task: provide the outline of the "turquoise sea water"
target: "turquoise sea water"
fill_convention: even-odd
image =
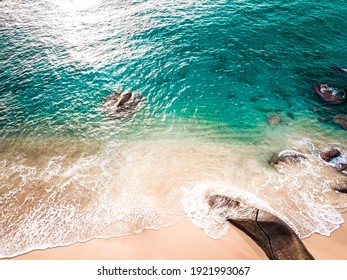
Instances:
[[[187,215],[215,239],[228,229],[207,213],[204,204],[206,193],[219,192],[240,196],[251,204],[273,211],[286,220],[303,238],[315,232],[327,235],[343,222],[340,212],[347,209],[347,196],[331,192],[330,185],[338,176],[318,159],[319,152],[332,145],[346,152],[346,132],[330,121],[331,116],[347,112],[346,105],[330,106],[323,103],[310,91],[315,83],[327,82],[340,92],[347,84],[347,78],[330,68],[334,63],[347,68],[346,5],[345,0],[301,1],[256,1],[244,0],[216,1],[112,1],[102,0],[20,1],[0,0],[0,205],[0,244],[0,256],[11,256],[35,249],[63,245],[98,237],[116,236],[171,225]],[[116,90],[130,90],[144,97],[133,115],[119,119],[109,118],[102,109],[105,98]],[[276,170],[266,164],[272,153],[294,147],[310,156],[310,161],[298,170]],[[284,122],[276,126],[268,126],[267,117],[271,114],[278,114]],[[325,123],[317,121],[319,117],[329,119]]]

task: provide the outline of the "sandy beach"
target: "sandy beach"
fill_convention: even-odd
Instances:
[[[346,176],[347,156],[347,118],[345,89],[347,85],[347,56],[345,46],[347,19],[339,16],[347,13],[347,5],[341,1],[281,1],[262,3],[251,1],[175,1],[159,0],[131,1],[90,0],[26,1],[4,0],[0,2],[0,82],[0,260],[263,260],[288,258],[275,256],[277,241],[282,247],[282,235],[275,241],[271,222],[265,217],[263,229],[260,209],[282,219],[298,234],[315,260],[347,260],[347,213],[342,217],[339,212],[347,212]],[[252,229],[263,238],[260,242],[267,254],[247,235],[226,221],[252,215]],[[292,256],[292,252],[281,247],[280,251]]]
[[[308,238],[303,240],[304,243],[307,248],[314,257],[315,259],[320,260],[347,260],[347,223],[346,225],[347,217],[347,213],[343,214],[345,222],[339,229],[333,232],[330,237],[320,235],[316,234]]]
[[[107,239],[96,239],[83,243],[79,243],[64,247],[60,247],[44,250],[38,250],[13,258],[17,260],[97,260],[101,259],[108,260],[198,260],[224,260],[228,259],[237,260],[266,260],[267,258],[263,251],[257,245],[257,244],[241,231],[234,227],[229,230],[228,234],[217,240],[211,239],[199,228],[192,224],[190,220],[186,218],[175,225],[158,230],[147,230],[139,234]],[[318,235],[314,235],[304,240],[304,243],[316,260],[347,260],[347,225],[345,223],[329,237]],[[347,214],[344,214],[344,218],[346,221]]]

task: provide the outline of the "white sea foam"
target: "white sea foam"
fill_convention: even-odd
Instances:
[[[347,210],[347,195],[333,191],[331,187],[336,183],[336,179],[344,176],[339,174],[321,161],[319,154],[323,149],[319,149],[307,137],[291,143],[297,146],[293,148],[304,153],[307,159],[295,164],[281,163],[276,166],[276,170],[264,166],[255,186],[251,181],[246,182],[255,188],[249,188],[235,178],[235,180],[202,182],[186,187],[182,203],[185,211],[195,224],[203,229],[211,238],[219,238],[228,230],[229,226],[225,221],[229,217],[237,218],[239,214],[232,211],[245,211],[223,208],[211,209],[207,201],[208,196],[214,194],[223,195],[241,201],[243,205],[247,205],[268,211],[282,219],[302,238],[307,237],[314,233],[329,235],[344,222],[340,212]],[[242,168],[243,176],[247,176],[246,171]]]
[[[225,221],[229,217],[237,217],[247,211],[247,206],[240,211],[222,208],[211,210],[207,200],[208,196],[215,194],[225,195],[241,201],[243,205],[250,205],[277,215],[290,225],[303,238],[315,232],[328,235],[343,222],[340,212],[347,210],[346,195],[332,191],[331,186],[341,174],[320,160],[319,154],[326,146],[319,146],[308,139],[301,138],[282,143],[278,142],[278,146],[260,145],[248,145],[236,142],[227,144],[199,141],[195,139],[132,141],[85,141],[70,139],[25,139],[25,146],[20,139],[2,142],[2,156],[0,176],[1,187],[0,192],[0,224],[1,257],[14,256],[35,249],[40,249],[84,241],[97,237],[110,237],[140,232],[145,229],[156,229],[174,224],[186,215],[212,238],[219,238],[229,230],[229,224]],[[295,165],[279,163],[275,168],[266,162],[274,151],[280,151],[279,147],[297,150],[308,158]]]

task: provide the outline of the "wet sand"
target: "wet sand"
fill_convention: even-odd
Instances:
[[[190,220],[186,218],[175,225],[158,230],[147,230],[139,234],[107,239],[96,239],[83,243],[79,243],[64,247],[58,247],[50,249],[33,251],[13,259],[24,260],[96,260],[100,259],[109,260],[144,260],[148,259],[153,260],[206,260],[210,259],[217,260],[229,259],[238,260],[266,260],[267,258],[263,251],[257,245],[257,244],[241,231],[232,226],[228,234],[217,240],[211,239],[199,228],[192,224]],[[304,243],[315,259],[328,260],[347,260],[347,225],[345,223],[329,237],[318,235],[314,235],[304,240]],[[344,219],[347,220],[347,214],[344,214]]]
[[[347,213],[343,214],[345,222],[339,229],[333,232],[329,237],[317,234],[315,234],[308,238],[303,240],[304,244],[313,256],[318,260],[347,260]]]

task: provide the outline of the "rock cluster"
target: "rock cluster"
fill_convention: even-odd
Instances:
[[[331,162],[336,159],[344,155],[342,153],[339,149],[335,148],[331,148],[327,150],[320,153],[320,157],[326,162],[333,167],[339,172],[343,174],[347,175],[347,162],[345,162],[337,161],[337,163]],[[331,187],[337,191],[343,193],[347,193],[347,179],[343,180],[339,179],[335,185]]]
[[[346,159],[343,154],[339,149],[335,148],[330,148],[320,153],[320,157],[327,165],[331,166],[341,173],[347,176],[347,163]],[[275,166],[279,164],[297,164],[303,161],[308,159],[308,156],[301,153],[295,150],[284,150],[277,154],[273,154],[268,163],[271,165]],[[347,193],[347,179],[345,180],[338,180],[336,184],[332,186],[332,189],[342,193]]]

